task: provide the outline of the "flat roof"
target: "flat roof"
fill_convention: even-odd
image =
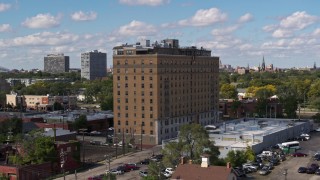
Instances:
[[[217,130],[214,131],[220,130],[219,136],[220,135],[247,135],[264,136],[275,133],[276,132],[281,131],[290,127],[304,123],[304,121],[298,121],[279,119],[238,119],[238,120],[227,122],[222,123]]]

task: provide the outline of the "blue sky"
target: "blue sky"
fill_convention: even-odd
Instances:
[[[112,66],[112,48],[123,43],[134,43],[148,38],[152,42],[168,38],[175,38],[180,40],[180,46],[191,46],[204,47],[212,50],[212,55],[219,56],[223,64],[230,64],[234,66],[258,66],[264,56],[267,65],[272,63],[276,67],[312,67],[315,61],[320,67],[320,1],[312,0],[271,0],[267,1],[247,0],[142,0],[79,0],[75,1],[57,0],[0,0],[0,66],[12,69],[31,69],[36,68],[43,69],[43,57],[51,53],[63,53],[70,57],[70,68],[80,68],[80,53],[96,49],[108,53],[108,67]]]

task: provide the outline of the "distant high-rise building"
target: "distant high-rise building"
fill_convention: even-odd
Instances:
[[[105,53],[99,52],[96,50],[93,51],[84,53],[81,54],[81,77],[90,80],[92,80],[101,78],[106,77],[107,59],[107,54]]]
[[[211,51],[203,48],[197,48],[193,46],[180,48],[178,40],[172,39],[168,39],[157,43],[157,42],[149,46],[144,46],[140,44],[150,44],[149,41],[132,45],[127,44],[113,48],[113,81],[114,111],[114,121],[115,133],[118,137],[118,140],[125,138],[125,142],[135,142],[135,144],[151,145],[160,144],[164,140],[176,137],[180,126],[184,124],[197,123],[204,125],[212,124],[218,121],[219,101],[219,57],[215,57],[211,56]]]
[[[69,56],[64,56],[63,52],[62,54],[49,54],[45,57],[44,58],[44,72],[55,73],[60,73],[69,72],[70,64],[69,60]]]

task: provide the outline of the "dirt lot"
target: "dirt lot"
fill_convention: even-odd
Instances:
[[[315,163],[320,164],[320,162],[314,161],[312,158],[315,152],[320,151],[320,132],[310,133],[311,139],[308,141],[304,141],[300,142],[301,149],[297,152],[302,152],[308,154],[308,157],[292,157],[288,156],[287,160],[283,162],[279,165],[274,168],[271,173],[265,176],[262,176],[257,173],[255,173],[249,174],[250,178],[247,179],[268,180],[286,180],[284,179],[291,180],[320,180],[320,176],[313,174],[301,174],[297,172],[298,168],[302,166],[304,167],[308,167],[311,163]],[[284,174],[286,168],[287,169],[287,173],[286,177]]]

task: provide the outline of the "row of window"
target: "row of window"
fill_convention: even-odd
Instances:
[[[144,113],[142,113],[141,116],[142,119],[146,118]],[[125,118],[129,118],[129,114],[127,113],[125,113]],[[118,113],[117,116],[119,118],[121,118],[121,113]],[[137,118],[137,114],[135,112],[134,114],[134,118]],[[153,118],[153,114],[150,114],[149,117],[152,118]]]
[[[185,59],[178,59],[172,60],[172,59],[170,60],[159,60],[159,64],[177,65],[211,65],[218,65],[218,61],[216,61],[213,59],[207,60],[203,60],[199,59],[199,60],[188,61]],[[128,65],[129,63],[128,59],[127,58],[124,62],[125,65]],[[145,64],[145,62],[144,60],[140,60],[140,64],[143,65]],[[117,60],[116,64],[119,65],[121,64],[120,60]],[[134,52],[132,51],[127,51],[127,54],[131,54]],[[149,64],[152,65],[153,63],[153,61],[151,60],[149,60]],[[136,60],[132,60],[132,63],[135,64],[136,64]]]
[[[140,131],[142,132],[137,132],[136,128],[134,131],[134,133],[138,133],[139,134],[140,133],[145,134],[145,130]],[[153,135],[153,130],[150,130],[150,135]],[[125,133],[129,133],[129,130],[127,129],[126,128]],[[118,132],[119,133],[121,133],[121,129],[119,127]],[[132,133],[131,131],[130,133]]]
[[[145,111],[145,106],[141,106],[141,110],[144,111]],[[153,111],[153,107],[151,105],[149,109],[151,110],[149,111]],[[120,111],[121,110],[120,106],[117,106],[117,109]],[[127,106],[125,106],[125,110],[128,110],[129,107]],[[135,111],[136,109],[137,111],[137,106],[133,106]]]

